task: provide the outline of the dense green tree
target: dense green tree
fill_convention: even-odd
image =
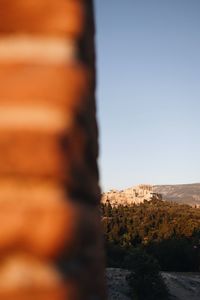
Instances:
[[[130,286],[131,294],[133,297],[133,299],[144,300],[161,300],[168,299],[168,290],[160,273],[160,268],[158,262],[152,257],[140,249],[137,249],[130,251],[125,260],[124,265],[127,269],[131,270],[131,274],[129,275],[127,279]]]

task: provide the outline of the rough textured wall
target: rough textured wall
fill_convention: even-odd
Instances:
[[[105,299],[103,254],[100,227],[99,209],[100,193],[98,183],[98,171],[96,162],[98,154],[97,129],[95,114],[95,64],[93,10],[91,0],[0,0],[0,261],[0,299],[41,299],[48,300],[75,299],[92,300]]]

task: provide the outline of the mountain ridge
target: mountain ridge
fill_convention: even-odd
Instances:
[[[162,194],[163,200],[176,202],[182,204],[186,204],[194,206],[200,206],[200,183],[192,183],[188,184],[176,184],[172,185],[168,184],[164,185],[154,185],[152,190],[156,193],[158,193]]]

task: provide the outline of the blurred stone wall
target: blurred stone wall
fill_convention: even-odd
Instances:
[[[9,299],[80,300],[92,300],[105,299],[103,251],[101,235],[99,211],[100,192],[98,184],[98,170],[96,161],[98,156],[98,134],[95,113],[95,73],[94,26],[92,0],[0,0],[0,299]]]

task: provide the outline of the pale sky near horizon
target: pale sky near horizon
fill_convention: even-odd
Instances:
[[[98,116],[100,127],[100,147],[101,153],[99,163],[101,175],[101,184],[104,191],[114,188],[121,189],[141,183],[160,184],[172,184],[200,182],[200,139],[199,135],[200,121],[200,0],[95,0],[97,35],[96,39],[97,47],[97,56],[98,86],[97,90]]]

